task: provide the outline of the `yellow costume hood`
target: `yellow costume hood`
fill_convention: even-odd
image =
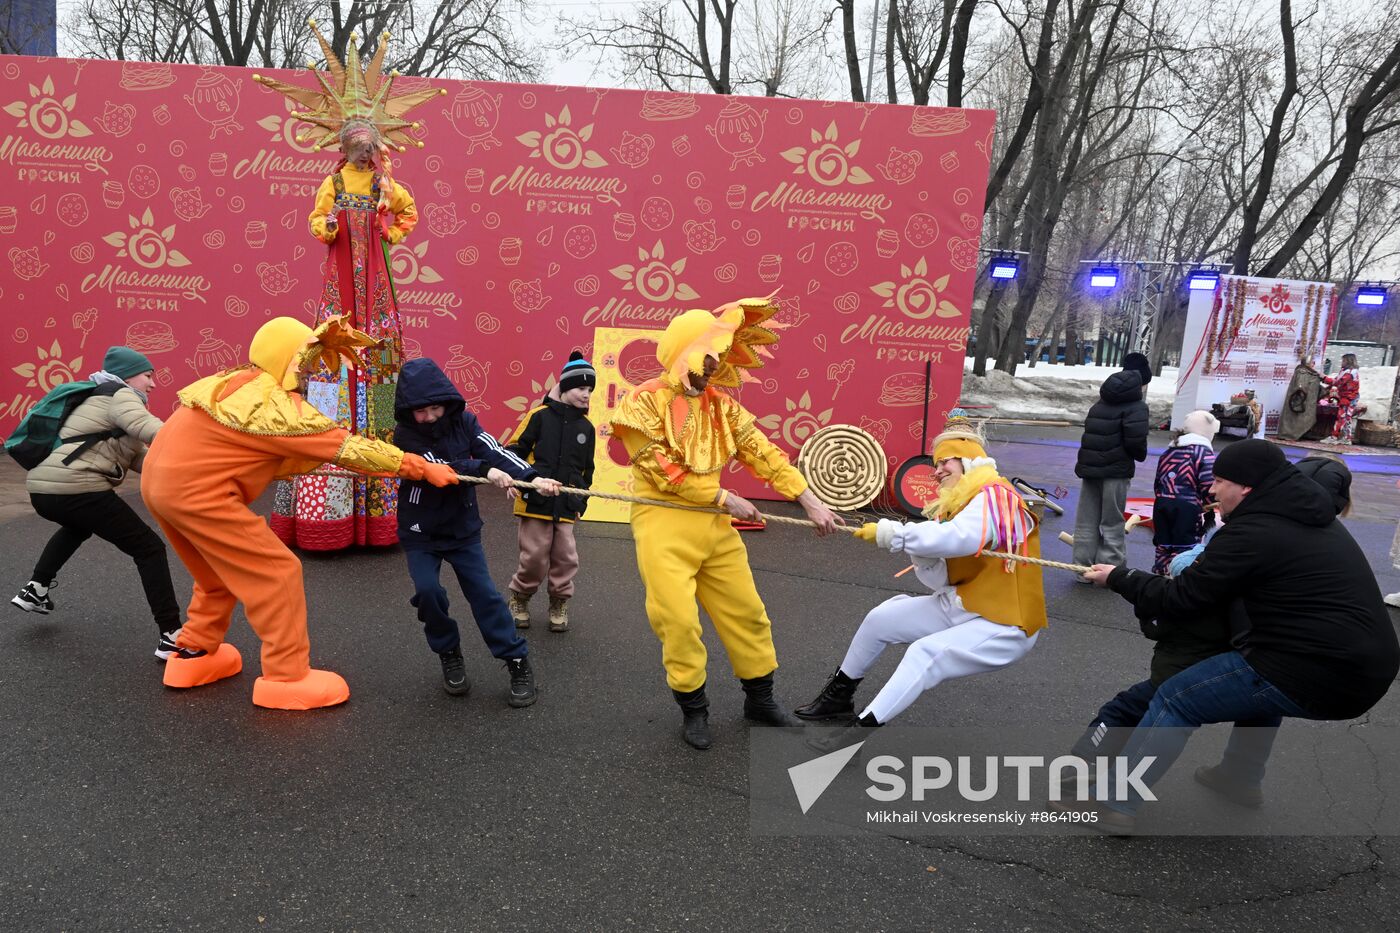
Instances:
[[[776,331],[785,326],[770,320],[779,310],[771,295],[765,298],[747,298],[723,306],[713,312],[702,309],[690,309],[671,320],[658,342],[657,358],[668,382],[684,388],[689,373],[703,374],[705,357],[713,355],[720,363],[710,380],[713,385],[736,387],[742,382],[758,381],[746,370],[762,368],[765,358],[773,358],[769,347],[778,341]]]
[[[290,317],[277,317],[260,327],[249,346],[250,364],[225,371],[194,382],[177,394],[184,405],[201,409],[223,425],[253,435],[299,436],[333,430],[337,425],[291,392],[296,386],[298,374],[320,361],[337,370],[343,357],[352,367],[359,364],[353,348],[377,346],[375,338],[346,325],[344,317],[332,317],[314,329]]]

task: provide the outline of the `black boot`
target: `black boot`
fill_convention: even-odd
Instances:
[[[467,695],[472,687],[466,675],[464,661],[460,648],[456,648],[440,653],[440,658],[442,669],[444,690],[451,695],[458,696]]]
[[[764,725],[786,727],[800,727],[804,723],[790,714],[776,702],[773,696],[773,675],[770,673],[760,677],[745,679],[741,678],[741,684],[746,696],[744,706],[744,716],[751,721]]]
[[[822,734],[806,740],[807,746],[823,754],[832,752],[868,738],[869,736],[861,733],[863,728],[873,728],[881,725],[871,714],[867,714],[859,719],[848,722],[845,727],[824,729]]]
[[[797,716],[805,720],[817,721],[854,718],[853,696],[862,679],[851,679],[838,668],[822,689],[817,698],[810,703],[793,711]]]
[[[505,660],[510,676],[510,692],[507,703],[512,707],[517,708],[529,707],[537,700],[537,694],[532,669],[528,656],[524,656]]]
[[[705,750],[712,746],[708,728],[708,703],[703,684],[695,690],[685,693],[673,689],[673,696],[683,712],[683,740],[697,750]]]

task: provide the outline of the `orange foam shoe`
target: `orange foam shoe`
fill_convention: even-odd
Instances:
[[[253,692],[253,703],[259,707],[287,710],[307,710],[332,706],[345,702],[350,694],[347,682],[337,673],[312,668],[305,677],[295,681],[274,681],[262,676],[256,679]]]
[[[163,680],[166,686],[176,688],[191,688],[208,684],[236,675],[242,671],[242,656],[235,647],[223,642],[215,651],[196,658],[184,658],[174,655],[166,661]]]

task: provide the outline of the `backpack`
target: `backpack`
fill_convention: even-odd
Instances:
[[[79,446],[62,460],[66,466],[97,442],[125,436],[125,432],[118,428],[67,438],[60,438],[60,430],[73,410],[93,395],[109,395],[125,386],[120,382],[99,384],[89,381],[76,381],[57,386],[43,397],[22,420],[16,430],[4,443],[5,450],[27,471],[37,466],[62,444],[78,442]]]

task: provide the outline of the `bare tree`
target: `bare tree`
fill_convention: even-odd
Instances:
[[[565,51],[590,48],[612,56],[617,77],[637,85],[677,91],[707,90],[719,94],[734,94],[735,85],[731,77],[735,18],[739,0],[659,0],[630,10],[626,17],[585,15],[582,19],[561,19],[560,48]]]
[[[64,23],[74,52],[80,56],[121,60],[204,63],[207,59],[197,22],[202,0],[162,0],[156,4],[149,0],[80,0]]]
[[[353,33],[364,39],[365,52],[372,53],[383,31],[394,35],[391,65],[409,76],[528,80],[539,75],[538,54],[515,37],[511,16],[521,8],[514,0],[216,0],[81,0],[67,23],[78,53],[96,57],[240,66],[295,67],[318,55],[306,22],[309,18],[320,23],[334,52],[343,57]]]

